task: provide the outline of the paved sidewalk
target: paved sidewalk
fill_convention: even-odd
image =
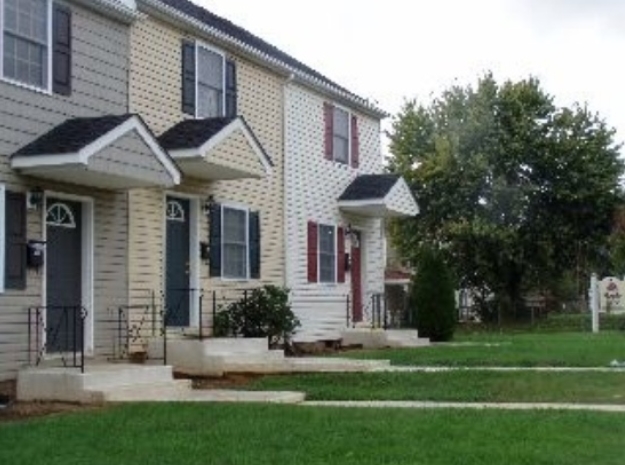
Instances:
[[[303,406],[316,407],[372,408],[392,408],[415,409],[478,409],[482,410],[487,409],[512,410],[564,410],[610,412],[625,413],[625,405],[583,404],[549,403],[493,403],[475,402],[471,403],[463,402],[443,402],[421,401],[306,401],[299,404]]]

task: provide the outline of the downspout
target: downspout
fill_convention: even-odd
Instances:
[[[284,263],[285,261],[284,271],[285,275],[283,281],[288,289],[292,289],[293,279],[293,270],[291,264],[291,254],[289,244],[289,219],[292,217],[289,215],[290,207],[290,195],[292,195],[288,186],[289,175],[291,171],[291,165],[288,147],[289,134],[288,117],[289,88],[296,77],[291,73],[285,81],[283,87],[283,116],[282,127],[283,177],[282,181],[283,189],[283,225],[284,235],[283,239],[284,255]]]

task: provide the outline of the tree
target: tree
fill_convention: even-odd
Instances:
[[[410,184],[420,204],[421,213],[418,217],[394,222],[391,227],[392,236],[400,251],[416,265],[424,246],[442,248],[460,286],[474,288],[486,296],[494,294],[501,310],[514,312],[521,305],[523,292],[529,289],[544,289],[560,279],[565,271],[575,270],[578,277],[601,262],[611,228],[614,209],[621,199],[619,179],[623,172],[623,164],[619,157],[620,146],[614,143],[614,132],[598,115],[579,105],[559,109],[535,78],[498,84],[491,73],[479,78],[476,86],[452,86],[426,106],[408,100],[394,121],[390,137],[390,170],[402,174]]]
[[[420,266],[412,282],[410,298],[411,310],[415,316],[414,320],[421,335],[429,338],[433,341],[447,341],[452,339],[457,320],[456,313],[453,282],[450,274],[440,254],[434,249],[428,248],[422,252]]]

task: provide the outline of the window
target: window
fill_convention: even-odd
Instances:
[[[197,118],[219,117],[223,115],[224,101],[224,56],[202,46],[197,46]]]
[[[335,230],[334,226],[319,225],[319,282],[336,282],[336,243]]]
[[[49,78],[51,12],[49,0],[0,0],[2,23],[2,74],[4,78],[41,89],[49,89]]]
[[[347,111],[335,107],[333,113],[333,157],[334,161],[345,164],[349,164],[349,115]]]
[[[237,113],[236,66],[234,61],[226,59],[223,53],[203,45],[188,41],[182,41],[182,108],[183,112],[196,118],[229,117],[234,117]]]
[[[359,168],[359,141],[358,118],[347,110],[336,106],[328,102],[324,102],[324,118],[325,132],[324,136],[325,152],[325,159],[355,168]]]
[[[223,207],[222,216],[222,226],[223,228],[222,237],[223,277],[248,279],[248,217],[247,210],[225,207]]]

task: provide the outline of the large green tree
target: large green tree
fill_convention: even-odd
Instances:
[[[621,198],[619,180],[623,172],[623,164],[619,157],[620,146],[614,142],[615,131],[585,106],[557,107],[552,96],[545,92],[535,78],[498,83],[492,74],[485,74],[475,85],[453,86],[426,105],[408,101],[394,120],[390,135],[390,170],[404,175],[420,203],[421,213],[418,217],[395,222],[392,226],[392,235],[399,250],[418,267],[420,249],[427,245],[443,249],[460,285],[495,294],[502,308],[517,309],[524,291],[547,288],[573,269],[578,276],[603,262],[615,208]]]

